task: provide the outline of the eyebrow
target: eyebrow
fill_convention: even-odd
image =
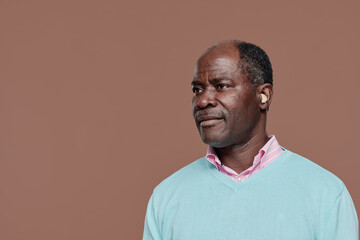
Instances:
[[[203,85],[203,83],[202,82],[197,80],[193,80],[191,83],[192,87],[194,85]]]
[[[226,77],[217,77],[219,78],[214,78],[208,81],[213,85],[214,85],[220,82],[221,81],[233,81],[230,78]],[[203,85],[203,82],[202,82],[198,80],[193,80],[191,83],[192,87],[194,85]]]
[[[226,81],[231,81],[231,79],[227,77],[220,77],[218,78],[214,78],[209,81],[210,83],[214,85],[221,81],[228,80]]]

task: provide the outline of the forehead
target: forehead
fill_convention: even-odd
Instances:
[[[196,64],[195,71],[195,76],[201,74],[205,73],[210,74],[231,74],[239,69],[238,65],[239,61],[239,53],[237,49],[233,46],[222,46],[211,50],[200,57]]]

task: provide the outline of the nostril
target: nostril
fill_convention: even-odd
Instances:
[[[202,105],[198,104],[196,106],[197,109],[203,109],[204,107]]]

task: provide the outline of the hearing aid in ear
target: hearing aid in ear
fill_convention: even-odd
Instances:
[[[268,100],[267,96],[265,94],[261,94],[261,103],[266,103]]]

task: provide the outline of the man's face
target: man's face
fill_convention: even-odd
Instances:
[[[192,112],[198,129],[202,139],[205,143],[218,148],[226,147],[236,145],[242,145],[248,142],[256,132],[256,127],[260,117],[259,102],[256,96],[256,91],[253,85],[241,71],[238,66],[239,58],[238,51],[232,46],[222,46],[214,49],[202,56],[197,63],[192,87],[194,94],[192,100]]]

